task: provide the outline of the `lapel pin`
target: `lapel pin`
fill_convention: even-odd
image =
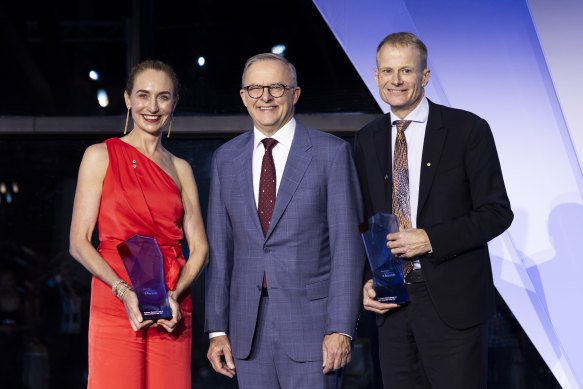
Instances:
[[[426,166],[429,167],[431,166],[431,162],[427,162]]]
[[[384,178],[386,180],[388,180],[388,174],[386,174]]]

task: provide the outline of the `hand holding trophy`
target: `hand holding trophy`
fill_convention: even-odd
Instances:
[[[166,287],[164,281],[163,257],[157,242],[155,238],[139,235],[138,234],[119,244],[117,247],[138,299],[139,303],[139,308],[145,321],[146,320],[170,319],[172,315],[168,300]]]
[[[409,300],[404,283],[402,259],[392,255],[390,250],[387,246],[387,241],[386,236],[390,233],[399,232],[399,227],[397,218],[394,214],[377,213],[359,226],[362,237],[373,276],[373,283],[377,301],[385,303],[403,304],[410,301]]]

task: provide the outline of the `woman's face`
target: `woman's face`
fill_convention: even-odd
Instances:
[[[151,69],[147,69],[138,74],[135,79],[133,89],[130,96],[125,91],[124,95],[127,107],[132,109],[132,116],[134,123],[134,129],[139,129],[154,134],[159,134],[162,128],[174,110],[177,100],[175,96],[172,81],[168,75],[162,71]]]

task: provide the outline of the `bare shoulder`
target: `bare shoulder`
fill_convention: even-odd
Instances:
[[[90,183],[101,184],[106,174],[109,163],[109,158],[106,144],[101,143],[89,146],[86,150],[80,165],[78,179],[79,183]]]
[[[82,165],[88,165],[94,168],[106,168],[109,162],[109,158],[107,149],[107,145],[104,143],[100,143],[89,146],[86,150],[83,157]]]
[[[172,155],[172,162],[178,176],[183,193],[197,193],[196,183],[194,178],[193,171],[190,164],[185,160]]]
[[[108,158],[107,147],[108,146],[104,143],[97,143],[99,144],[94,144],[87,147],[85,151],[84,158],[91,159]]]

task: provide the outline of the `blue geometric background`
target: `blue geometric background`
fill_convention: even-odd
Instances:
[[[374,77],[376,45],[390,32],[407,31],[417,34],[428,46],[431,77],[425,94],[434,102],[471,111],[488,120],[493,130],[515,219],[509,230],[489,244],[496,287],[563,388],[581,388],[583,381],[583,338],[581,329],[583,316],[583,178],[580,162],[583,152],[583,0],[501,0],[487,1],[465,0],[436,1],[426,0],[359,0],[313,0],[319,10],[382,109],[387,112],[387,105],[380,99]]]

